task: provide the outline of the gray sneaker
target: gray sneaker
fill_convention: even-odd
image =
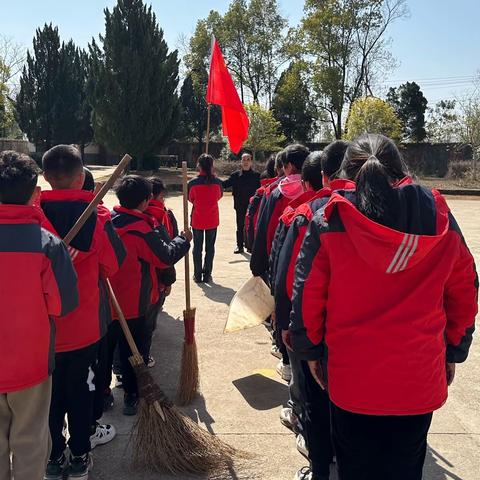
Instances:
[[[91,455],[88,453],[81,456],[70,456],[70,463],[68,471],[68,480],[88,480],[89,472],[93,466],[93,461]]]

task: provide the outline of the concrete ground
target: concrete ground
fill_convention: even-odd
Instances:
[[[279,409],[286,404],[288,396],[287,385],[279,379],[275,371],[277,360],[270,355],[270,339],[265,327],[259,327],[231,335],[223,335],[229,304],[236,291],[249,276],[248,255],[233,255],[235,240],[235,218],[232,199],[228,194],[221,202],[221,219],[212,285],[192,285],[192,303],[197,309],[197,341],[199,352],[202,395],[185,412],[201,425],[232,445],[253,454],[253,459],[245,464],[240,464],[222,478],[237,479],[290,480],[306,462],[295,449],[294,437],[278,420]],[[436,414],[429,438],[429,449],[425,470],[425,480],[478,480],[480,475],[480,346],[476,340],[467,364],[459,366],[448,404]],[[152,372],[157,382],[174,398],[179,374],[181,345],[183,341],[184,275],[182,262],[177,267],[178,281],[161,314],[153,343],[153,354],[157,362]],[[104,415],[104,421],[114,424],[118,432],[117,438],[109,444],[94,450],[94,468],[91,477],[95,480],[142,480],[188,478],[131,471],[129,464],[131,454],[128,443],[132,420],[122,415],[122,390],[115,389],[116,404],[114,410]],[[459,198],[449,202],[479,263],[480,259],[480,202],[473,199]],[[168,204],[175,212],[180,222],[182,217],[181,196],[169,198]],[[112,194],[105,201],[109,207],[116,203]]]

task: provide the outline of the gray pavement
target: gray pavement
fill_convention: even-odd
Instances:
[[[221,225],[218,236],[213,285],[192,286],[192,304],[197,307],[197,342],[199,350],[202,395],[185,411],[201,425],[231,444],[254,455],[252,460],[244,464],[239,464],[222,479],[240,479],[291,480],[298,469],[306,464],[295,448],[294,436],[279,423],[278,412],[288,399],[287,385],[275,374],[276,359],[270,355],[270,337],[264,326],[229,335],[223,334],[229,303],[235,292],[249,276],[248,256],[233,255],[235,240],[235,218],[231,196],[226,196],[221,203]],[[425,471],[425,480],[480,480],[480,394],[480,342],[475,342],[468,363],[459,367],[455,383],[451,390],[448,404],[436,414],[429,439],[430,446]],[[173,399],[176,390],[183,337],[183,324],[180,319],[184,305],[184,285],[183,262],[177,266],[178,281],[161,314],[153,343],[153,354],[157,362],[151,373]],[[157,479],[188,478],[135,472],[129,469],[130,450],[128,442],[132,419],[121,416],[122,391],[115,389],[116,407],[103,418],[117,427],[118,435],[114,441],[94,450],[94,469],[91,477],[95,480]],[[449,202],[479,263],[480,263],[480,202],[468,199],[456,199]],[[169,198],[168,203],[181,222],[181,197]],[[111,194],[106,203],[111,207],[115,201]]]

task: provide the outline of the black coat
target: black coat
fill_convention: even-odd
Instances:
[[[232,188],[234,200],[234,206],[235,210],[246,211],[248,207],[250,198],[254,195],[257,189],[261,187],[260,180],[260,174],[252,169],[247,171],[239,170],[234,172],[229,178],[229,179],[223,182],[224,189]]]

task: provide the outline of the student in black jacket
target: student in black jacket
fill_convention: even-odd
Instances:
[[[248,207],[250,199],[260,187],[260,174],[252,169],[253,163],[252,156],[248,153],[243,153],[241,160],[241,169],[233,173],[223,184],[224,189],[232,188],[234,200],[234,208],[236,212],[237,230],[237,248],[234,253],[239,254],[244,253],[244,239],[245,217]]]

